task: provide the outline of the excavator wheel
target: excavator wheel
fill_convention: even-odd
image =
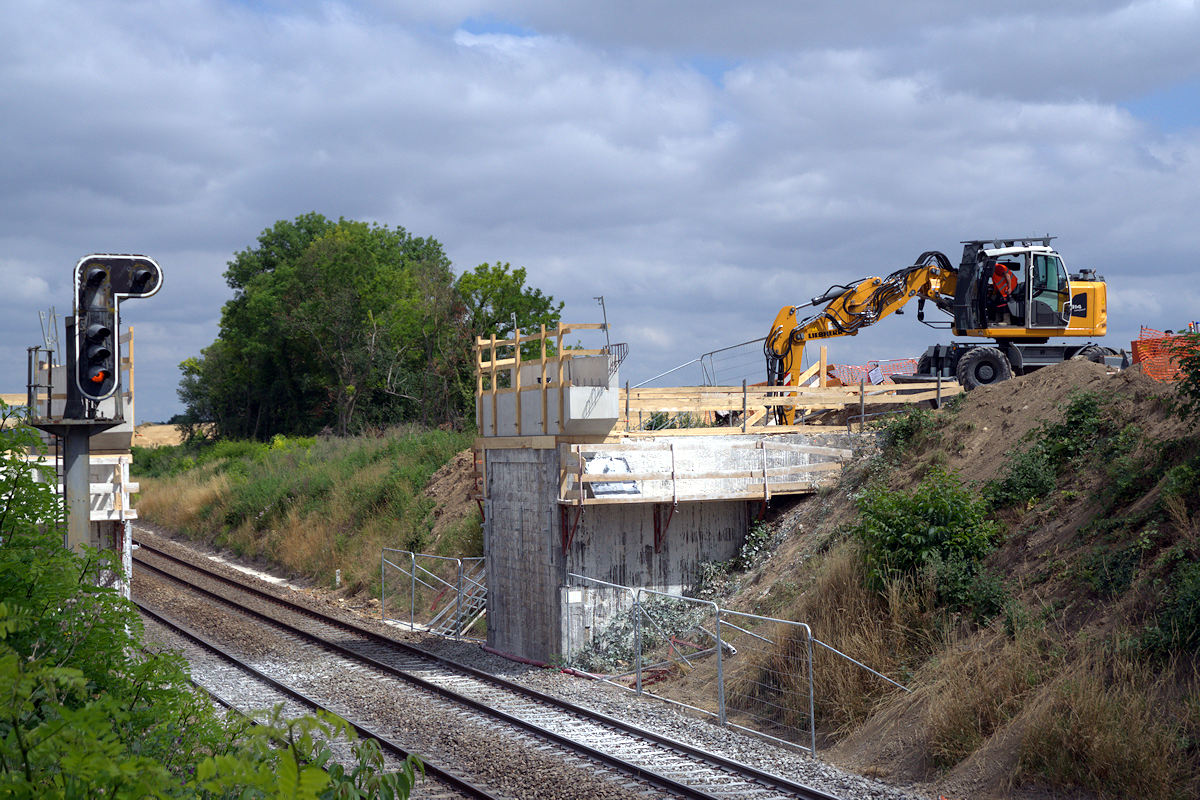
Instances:
[[[1007,358],[999,349],[991,347],[977,347],[971,349],[960,358],[957,366],[956,375],[959,382],[967,391],[980,386],[994,384],[1012,377],[1012,368]]]
[[[1087,360],[1103,364],[1105,356],[1109,353],[1108,349],[1097,345],[1089,345],[1080,349],[1072,358],[1072,360],[1078,359],[1083,360]]]

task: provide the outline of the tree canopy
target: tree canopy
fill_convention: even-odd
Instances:
[[[556,324],[563,305],[526,284],[526,271],[506,263],[482,264],[455,280],[449,260],[437,239],[416,237],[404,229],[343,219],[334,222],[315,212],[279,222],[260,233],[256,246],[236,253],[224,275],[235,296],[223,306],[218,338],[198,356],[183,361],[179,393],[192,423],[212,423],[218,435],[264,439],[277,433],[308,434],[328,428],[342,435],[369,425],[414,422],[430,425],[460,423],[470,403],[473,363],[471,351],[475,335],[511,332],[514,318],[521,328]]]

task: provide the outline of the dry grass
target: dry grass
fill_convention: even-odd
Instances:
[[[950,767],[970,755],[989,737],[1021,712],[1027,700],[1062,664],[1063,654],[1043,632],[1027,629],[1018,631],[1015,638],[1010,638],[1001,630],[993,628],[957,642],[947,642],[946,649],[928,664],[919,677],[927,701],[925,718],[926,760],[936,767]]]
[[[169,529],[180,531],[187,530],[193,522],[203,516],[205,510],[220,504],[228,494],[228,478],[224,475],[215,475],[207,471],[196,471],[170,478],[139,478],[140,489],[137,504],[139,515]]]
[[[1139,797],[1149,800],[1173,800],[1200,796],[1200,676],[1195,665],[1176,661],[1166,664],[1132,660],[1124,656],[1092,656],[1075,664],[1045,689],[1031,706],[1031,719],[1020,746],[1019,763],[1020,775],[1064,787],[1083,786],[1107,798]]]
[[[191,537],[282,568],[290,574],[332,586],[336,570],[341,570],[343,583],[352,592],[378,588],[381,548],[420,549],[439,546],[432,535],[435,501],[424,493],[431,476],[460,450],[469,437],[448,432],[395,429],[385,435],[333,440],[282,440],[273,443],[221,442],[206,452],[181,451],[177,468],[170,461],[171,453],[150,451],[166,477],[140,477],[139,513],[147,520]],[[471,520],[448,528],[453,532],[477,528],[478,511],[470,504]]]
[[[856,544],[847,540],[835,546],[825,557],[813,586],[803,593],[789,616],[808,622],[814,637],[902,683],[910,676],[913,665],[922,662],[936,645],[932,592],[909,581],[894,581],[883,594],[867,589],[861,554]],[[826,734],[841,735],[864,721],[882,698],[899,691],[889,683],[818,645],[814,649],[813,664],[818,728]],[[783,688],[783,695],[807,703],[807,676],[786,666],[797,663],[805,645],[801,634],[796,633],[760,654],[757,663],[738,674],[738,685],[731,688],[730,695],[752,698],[762,693],[755,686],[776,686],[781,676],[790,674],[796,686]],[[807,719],[807,707],[780,706],[777,721],[797,728]]]

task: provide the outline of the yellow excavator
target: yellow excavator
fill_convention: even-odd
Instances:
[[[1091,269],[1069,274],[1061,256],[1051,246],[1052,236],[965,241],[961,263],[956,268],[942,251],[926,251],[912,264],[884,278],[869,277],[844,285],[835,285],[806,304],[781,308],[764,343],[769,385],[792,386],[803,369],[800,358],[807,341],[855,334],[917,299],[917,319],[932,327],[950,329],[955,336],[989,339],[993,342],[956,342],[930,346],[918,361],[918,376],[956,378],[967,390],[997,382],[1078,356],[1100,361],[1116,352],[1090,341],[1080,344],[1049,344],[1051,337],[1101,337],[1107,332],[1106,282]],[[925,321],[924,309],[927,300],[952,318],[948,320]],[[800,308],[821,307],[816,313],[801,319]]]

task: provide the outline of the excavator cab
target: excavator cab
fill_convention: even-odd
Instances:
[[[1028,323],[1029,328],[1066,328],[1069,323],[1072,309],[1069,276],[1061,259],[1057,254],[1032,252],[1030,256],[1030,264],[1027,307],[1030,311]]]

